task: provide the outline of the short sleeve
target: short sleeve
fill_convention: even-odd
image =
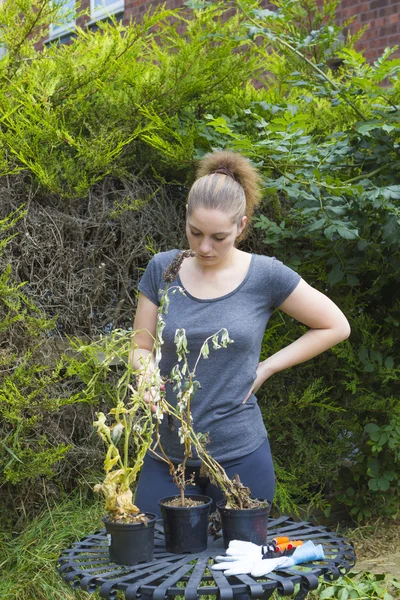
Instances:
[[[147,268],[143,274],[138,286],[139,291],[141,292],[156,305],[159,306],[159,297],[160,281],[161,271],[158,267],[156,257],[153,257],[148,264]]]
[[[290,268],[285,265],[280,261],[274,258],[273,263],[272,276],[273,274],[273,283],[272,306],[275,308],[280,306],[296,288],[301,279],[300,275]]]

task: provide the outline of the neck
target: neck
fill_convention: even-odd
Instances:
[[[200,260],[195,257],[193,259],[195,262],[197,268],[203,273],[215,273],[221,271],[230,267],[234,264],[238,251],[234,246],[230,251],[224,258],[217,262],[213,264],[203,264],[201,260]]]

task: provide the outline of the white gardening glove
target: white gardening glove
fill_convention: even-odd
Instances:
[[[244,559],[231,562],[224,562],[212,566],[212,570],[223,570],[225,576],[244,574],[249,573],[254,576],[262,576],[278,568],[281,568],[289,566],[293,566],[294,562],[290,557],[278,557],[280,558],[266,559]]]
[[[219,561],[236,561],[250,559],[261,559],[263,555],[264,548],[263,546],[259,546],[253,543],[245,541],[233,540],[229,544],[226,550],[226,555],[222,556],[218,556],[215,558]]]
[[[246,550],[246,546],[237,546],[238,542],[234,540],[234,546],[229,545],[227,552],[236,550],[236,554],[224,557],[217,557],[217,560],[224,560],[219,564],[212,566],[212,570],[223,570],[225,575],[236,575],[249,573],[255,577],[259,577],[267,574],[274,570],[278,569],[287,568],[306,561],[324,559],[324,553],[321,545],[316,547],[311,540],[307,542],[295,550],[292,556],[286,556],[270,559],[262,559],[262,547],[251,544],[248,548],[248,555],[242,552]],[[239,542],[239,544],[250,544],[247,542]]]
[[[254,565],[258,562],[262,560],[263,552],[263,546],[259,546],[253,543],[244,541],[234,540],[230,542],[225,555],[215,557],[221,564],[214,565],[211,569],[218,570],[224,570],[224,575],[232,575],[250,573]]]

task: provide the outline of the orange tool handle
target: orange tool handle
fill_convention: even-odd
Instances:
[[[288,537],[282,536],[284,537],[277,537],[272,540],[272,542],[278,545],[289,542],[289,537]]]
[[[289,544],[289,542],[285,542],[276,546],[276,551],[279,552],[284,552],[287,548]]]
[[[289,550],[296,548],[302,545],[303,545],[303,541],[299,540],[294,540],[296,541],[290,541],[287,545],[286,549]]]

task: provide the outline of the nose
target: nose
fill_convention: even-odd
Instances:
[[[199,249],[199,253],[205,255],[209,254],[211,250],[211,242],[205,238],[203,238],[200,243]]]

